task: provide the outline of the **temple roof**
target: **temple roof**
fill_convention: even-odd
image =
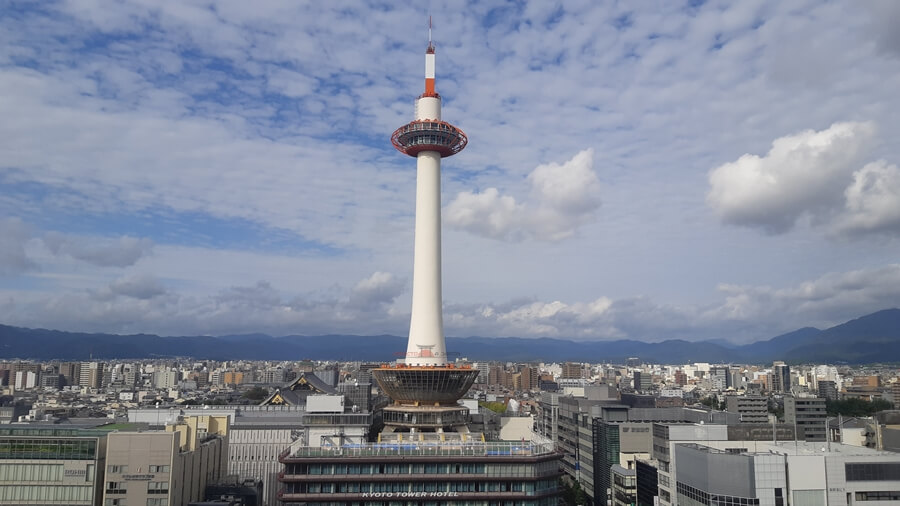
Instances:
[[[340,395],[338,391],[333,387],[325,382],[313,373],[301,372],[296,379],[276,389],[274,393],[259,404],[262,405],[306,405],[306,396],[313,395]]]

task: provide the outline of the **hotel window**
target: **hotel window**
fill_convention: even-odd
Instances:
[[[147,499],[146,506],[168,506],[168,499],[166,498],[150,498],[152,499]]]
[[[154,473],[168,473],[170,469],[170,465],[150,465],[149,468],[149,472]]]
[[[128,466],[126,465],[108,465],[107,468],[107,472],[110,473],[128,473]]]
[[[106,499],[104,503],[104,506],[127,506],[127,502],[125,498],[121,498],[119,499]]]
[[[127,492],[126,487],[126,482],[107,482],[107,488],[106,492],[109,494],[124,494]]]
[[[148,489],[147,487],[148,494],[167,494],[169,490],[168,482],[154,482],[150,481],[152,482],[148,482]]]

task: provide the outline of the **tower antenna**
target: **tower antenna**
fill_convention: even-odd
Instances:
[[[428,49],[432,51],[434,50],[434,46],[432,40],[432,17],[433,16],[429,15],[428,30]]]

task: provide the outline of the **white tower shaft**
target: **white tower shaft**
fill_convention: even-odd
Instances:
[[[447,361],[442,315],[441,235],[441,154],[436,151],[421,151],[417,155],[416,211],[413,286],[410,329],[406,359],[407,365],[445,365]],[[426,94],[416,100],[416,120],[441,120],[441,99],[434,91],[434,52],[426,53]]]

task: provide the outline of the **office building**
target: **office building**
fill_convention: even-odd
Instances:
[[[636,506],[654,506],[658,501],[658,462],[652,460],[638,459],[635,463],[635,478],[636,482],[635,501]]]
[[[740,423],[768,423],[769,419],[768,406],[768,398],[764,396],[757,396],[745,395],[741,396],[731,395],[726,398],[726,408],[729,413],[737,413],[740,417]]]
[[[687,375],[684,371],[680,370],[676,370],[674,374],[675,384],[681,388],[687,384]]]
[[[776,393],[791,393],[791,382],[790,367],[783,362],[777,361],[773,363],[771,387],[772,391]]]
[[[540,371],[537,367],[529,366],[525,366],[520,370],[521,376],[521,390],[530,391],[537,390],[539,386]]]
[[[105,455],[107,436],[109,432],[91,427],[63,427],[45,424],[7,425],[0,428],[0,505],[47,504],[83,505],[88,506],[100,504],[103,490]]]
[[[644,392],[649,391],[652,385],[652,377],[650,373],[646,372],[638,371],[633,371],[633,386],[634,390],[640,392]]]
[[[675,445],[674,454],[677,465],[675,478],[679,505],[712,504],[776,506],[780,505],[805,506],[842,506],[864,504],[893,504],[900,500],[900,455],[853,446],[832,443],[830,449],[820,443],[792,442],[783,443],[739,441],[718,441],[714,442],[679,443]]]
[[[554,443],[558,441],[559,411],[559,401],[560,395],[555,392],[542,392],[538,405],[538,413],[536,421],[536,425],[537,433]]]
[[[102,383],[105,364],[98,362],[81,362],[79,370],[79,386],[86,388],[100,388]]]
[[[829,380],[818,380],[817,385],[817,396],[826,400],[839,400],[839,393],[835,381]]]
[[[617,504],[616,502],[608,503],[606,498],[614,496],[611,471],[616,465],[631,470],[629,482],[634,482],[633,464],[636,459],[643,458],[649,458],[652,450],[652,423],[644,422],[608,421],[595,416],[593,420],[593,491],[594,503],[598,505]],[[634,491],[632,486],[628,495],[633,495]]]
[[[729,386],[729,368],[726,366],[712,366],[709,371],[709,385],[712,390],[723,391]]]
[[[786,423],[796,426],[797,435],[808,441],[826,441],[826,412],[825,399],[816,397],[801,397],[787,396],[784,400],[784,411]]]
[[[561,379],[584,379],[584,369],[581,363],[567,362],[562,365]]]
[[[151,506],[183,506],[203,499],[206,486],[223,480],[226,474],[228,449],[228,417],[200,415],[183,417],[176,423],[166,425],[165,429],[139,432],[113,432],[107,437],[104,506],[146,505]]]
[[[616,464],[611,467],[611,491],[609,504],[616,506],[633,506],[636,501],[636,471],[632,468],[627,468]]]

